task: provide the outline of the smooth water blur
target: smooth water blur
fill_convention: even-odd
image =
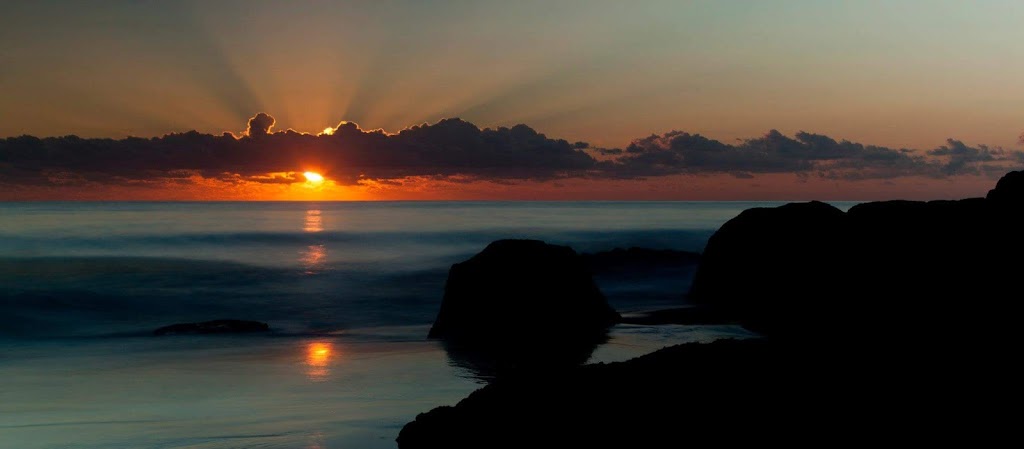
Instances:
[[[633,246],[701,251],[715,229],[744,209],[772,203],[613,202],[560,203],[436,202],[388,202],[380,203],[0,203],[0,380],[0,448],[393,448],[398,429],[418,413],[455,402],[479,386],[476,375],[448,357],[441,346],[424,338],[440,304],[448,268],[499,238],[536,238],[590,252]],[[592,361],[625,360],[672,344],[746,335],[733,327],[621,326],[613,328],[610,341],[593,352]],[[690,280],[686,275],[662,279],[596,279],[615,308],[625,311],[678,306]],[[267,321],[274,331],[267,335],[153,337],[152,330],[163,325],[224,318]]]
[[[591,202],[579,203],[433,202],[227,203],[8,203],[0,205],[0,240],[0,257],[91,256],[171,257],[238,262],[252,265],[278,267],[298,267],[369,263],[409,265],[439,259],[452,260],[452,254],[471,254],[497,238],[538,238],[574,246],[579,252],[605,249],[626,244],[700,251],[710,232],[745,208],[772,203]]]
[[[292,333],[326,332],[359,327],[430,323],[437,308],[448,268],[499,238],[536,238],[590,252],[633,246],[701,251],[712,231],[743,209],[764,203],[617,202],[549,203],[446,202],[318,203],[10,203],[0,204],[0,292],[0,336],[78,336],[144,332],[172,322],[233,318],[272,321],[277,330]]]

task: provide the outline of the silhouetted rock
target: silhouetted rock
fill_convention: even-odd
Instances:
[[[752,444],[821,445],[836,443],[956,444],[986,446],[1016,434],[1017,423],[1001,408],[988,405],[992,398],[1019,399],[1016,355],[1020,342],[1017,308],[1024,250],[1020,173],[1010,173],[987,198],[928,202],[888,201],[857,205],[847,212],[816,202],[745,211],[721,227],[708,243],[690,295],[709,313],[737,320],[766,336],[761,339],[675,346],[624,363],[584,366],[546,376],[534,374],[499,379],[451,407],[442,407],[420,415],[401,431],[398,440],[401,449],[538,446],[606,448]]]
[[[193,334],[214,334],[237,333],[262,332],[269,331],[269,324],[255,321],[235,320],[214,320],[210,321],[193,323],[179,323],[159,328],[154,331],[154,335]]]
[[[957,359],[934,360],[921,366],[911,353],[893,363],[873,363],[871,358],[848,359],[845,352],[809,351],[765,339],[678,345],[622,363],[588,365],[547,375],[502,378],[469,395],[455,406],[440,407],[420,415],[402,429],[397,438],[399,449],[442,448],[446,449],[547,447],[632,448],[717,445],[727,447],[741,444],[817,446],[827,442],[871,444],[887,441],[939,444],[961,437],[964,443],[992,442],[1016,434],[1017,423],[1000,408],[987,405],[992,397],[1002,397],[1017,381],[1009,360],[1000,366],[985,365],[951,366]]]
[[[570,247],[551,245],[535,240],[499,240],[488,245],[483,251],[464,262],[453,265],[450,270],[440,311],[429,335],[433,338],[484,340],[503,340],[528,338],[535,335],[545,339],[555,336],[571,336],[600,333],[619,320],[619,316],[609,305],[595,284],[581,258]]]
[[[551,245],[535,240],[500,240],[490,244],[483,251],[464,262],[453,265],[450,271],[440,312],[429,334],[430,338],[443,338],[449,355],[454,363],[472,369],[479,377],[490,378],[502,373],[524,368],[571,366],[585,361],[596,346],[607,338],[607,328],[619,320],[619,316],[609,305],[595,284],[581,258],[569,247]]]
[[[735,407],[733,401],[745,394],[765,390],[753,386],[765,384],[769,371],[775,370],[764,342],[721,341],[707,345],[684,345],[662,350],[628,362],[585,366],[568,371],[500,379],[473,393],[453,407],[441,407],[420,415],[402,429],[397,440],[401,449],[437,448],[608,447],[647,447],[637,443],[656,441],[690,443],[695,434],[710,431],[701,425],[713,421],[726,422],[722,413]],[[713,391],[700,386],[710,380],[735,387],[724,391]],[[716,401],[703,401],[712,396]],[[756,369],[764,372],[751,375]]]
[[[862,345],[871,340],[888,344],[946,337],[948,328],[970,329],[969,337],[993,336],[1012,314],[1004,293],[1018,289],[1015,279],[1022,268],[1020,256],[1024,251],[1021,214],[1024,202],[1013,203],[1022,176],[1016,171],[1003,178],[987,199],[977,198],[954,201],[889,201],[858,204],[845,213],[821,203],[792,204],[772,209],[749,209],[725,224],[710,238],[690,294],[692,300],[721,310],[753,330],[777,337],[789,337],[815,343],[834,344],[841,339]],[[963,333],[949,344],[963,346]]]
[[[1013,203],[1017,205],[1024,205],[1024,171],[1017,171],[1009,173],[1001,178],[997,183],[995,188],[989,191],[986,198],[991,201],[1002,203]]]
[[[847,221],[844,212],[830,205],[819,202],[789,204],[776,208],[757,208],[747,210],[725,224],[710,238],[697,271],[690,294],[690,300],[712,306],[728,316],[733,316],[752,330],[766,333],[802,329],[810,324],[802,321],[827,319],[824,315],[837,307],[833,296],[837,285],[843,285],[849,273],[837,264],[838,255],[846,252]]]

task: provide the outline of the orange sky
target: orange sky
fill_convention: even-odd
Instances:
[[[291,185],[262,185],[254,183],[242,186],[210,180],[198,180],[192,185],[158,185],[128,189],[98,185],[87,188],[73,187],[25,188],[5,192],[6,199],[27,200],[72,200],[101,201],[116,198],[120,200],[169,201],[217,200],[224,201],[345,201],[402,200],[679,200],[690,201],[715,200],[729,201],[739,199],[793,201],[820,199],[847,201],[898,199],[929,200],[984,196],[994,185],[995,180],[984,176],[965,176],[954,179],[906,178],[882,182],[875,181],[839,182],[813,178],[804,180],[788,174],[776,174],[738,181],[727,175],[666,176],[654,181],[617,181],[565,180],[554,182],[524,182],[512,184],[485,182],[458,183],[422,180],[408,180],[404,185],[376,185],[340,186],[329,180],[321,186],[314,186],[304,182]]]
[[[164,2],[47,0],[4,5],[0,26],[0,138],[17,135],[102,137],[157,136],[194,130],[215,136],[226,130],[242,136],[245,121],[261,110],[275,115],[277,128],[316,134],[344,119],[394,133],[410,126],[456,116],[487,129],[524,123],[553,139],[588,142],[594,148],[625,148],[637,139],[678,129],[727,143],[758,137],[775,128],[788,137],[806,131],[892,149],[915,148],[922,157],[952,137],[972,148],[1021,149],[1024,58],[1024,3],[1014,1],[904,0],[885,1],[795,0],[748,2],[649,0],[628,3],[614,0],[431,2],[400,0],[369,2],[192,1]],[[216,176],[115,185],[100,181],[72,186],[12,183],[9,179],[26,174],[19,166],[6,175],[0,158],[1,199],[464,199],[469,198],[582,199],[932,198],[982,194],[997,174],[979,178],[970,170],[945,177],[907,175],[838,182],[770,170],[724,173],[690,169],[620,181],[574,177],[552,181],[549,176],[457,182],[455,178],[422,173],[351,184],[352,173],[296,157],[294,162],[265,169],[269,172],[335,171],[323,187],[232,182]]]

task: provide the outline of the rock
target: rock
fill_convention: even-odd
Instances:
[[[688,441],[697,434],[708,431],[701,424],[721,419],[721,412],[734,406],[731,400],[756,389],[774,368],[761,342],[722,341],[707,345],[681,345],[627,362],[584,366],[569,371],[501,379],[473,393],[453,407],[441,407],[420,415],[402,429],[397,439],[400,449],[438,448],[607,447],[657,447],[672,441]],[[731,384],[737,388],[726,391],[715,391],[698,386],[711,379],[718,385]],[[755,377],[746,374],[763,368],[764,372]],[[719,402],[701,400],[711,396],[718,396]],[[661,445],[649,446],[641,444],[661,441]]]
[[[479,378],[492,379],[500,375],[524,370],[566,368],[585,362],[596,346],[607,340],[607,328],[621,319],[598,289],[581,258],[569,247],[551,245],[535,240],[500,240],[490,244],[483,251],[464,262],[453,265],[450,271],[441,308],[429,336],[444,339],[445,348],[453,364],[469,369]]]
[[[822,203],[791,204],[777,208],[748,210],[723,225],[710,239],[695,277],[689,298],[700,304],[718,309],[764,335],[810,344],[833,345],[843,342],[853,345],[875,345],[874,349],[896,355],[898,345],[919,343],[924,339],[940,340],[954,348],[967,349],[972,338],[1004,338],[1015,314],[1005,292],[1017,290],[1016,280],[1023,267],[1019,254],[1024,254],[1024,236],[1021,232],[1023,206],[1006,207],[1021,178],[1017,171],[1003,178],[987,199],[977,198],[954,201],[888,201],[859,204],[846,213]],[[954,334],[947,332],[954,327],[960,330]]]
[[[819,320],[824,312],[821,306],[840,307],[834,295],[834,286],[844,282],[848,274],[842,264],[837,264],[838,256],[846,251],[847,220],[845,214],[837,208],[821,202],[787,204],[777,208],[757,208],[747,210],[725,224],[710,238],[695,276],[689,297],[693,302],[712,306],[727,316],[733,316],[750,329],[767,334],[776,334],[782,330],[800,331],[806,320]]]
[[[777,445],[815,446],[854,442],[869,445],[883,440],[934,444],[945,443],[957,435],[969,442],[996,441],[1016,434],[1017,423],[999,407],[986,406],[992,398],[1007,394],[1018,382],[1010,356],[1001,366],[970,364],[968,369],[956,369],[956,359],[943,359],[922,365],[911,356],[890,364],[867,357],[850,360],[845,352],[807,351],[768,338],[673,346],[626,362],[590,365],[551,374],[500,379],[476,391],[454,406],[440,407],[420,415],[401,430],[397,439],[399,449],[444,448],[448,449],[548,447],[631,448],[701,446]]]
[[[618,322],[619,316],[608,304],[594,282],[582,259],[570,247],[551,245],[535,240],[499,240],[488,245],[482,252],[463,262],[453,265],[449,273],[440,312],[428,336],[436,338],[503,341],[537,337],[545,339],[603,333],[608,326]]]
[[[1009,203],[1019,205],[1024,205],[1024,171],[1017,171],[1009,173],[1001,178],[997,183],[995,188],[989,191],[986,198],[990,201],[1001,203]]]
[[[180,323],[167,326],[156,329],[152,334],[157,335],[194,334],[215,334],[238,333],[261,332],[269,331],[269,324],[255,321],[223,319],[203,322],[189,323]]]
[[[722,226],[706,246],[690,296],[703,307],[680,315],[712,313],[717,318],[735,319],[766,336],[758,339],[674,346],[624,363],[588,365],[553,373],[500,378],[451,407],[442,407],[420,415],[402,429],[398,439],[400,449],[543,446],[599,448],[697,446],[876,444],[880,441],[919,445],[958,443],[983,447],[1014,436],[1017,428],[1012,416],[989,404],[992,398],[1017,399],[1020,339],[1017,307],[1024,250],[1024,203],[1015,203],[1020,174],[1006,176],[988,198],[925,202],[891,201],[861,204],[845,212],[818,202],[748,210]]]

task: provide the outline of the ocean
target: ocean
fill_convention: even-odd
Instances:
[[[394,448],[398,430],[420,412],[456,402],[485,382],[477,373],[447,356],[442,345],[425,337],[440,304],[448,268],[501,238],[535,238],[589,253],[629,247],[701,251],[714,230],[746,208],[781,204],[730,202],[70,202],[0,203],[0,448],[48,448]],[[622,361],[672,344],[748,335],[733,326],[654,326],[617,325],[589,362]],[[693,271],[642,279],[596,278],[613,307],[624,313],[683,306]],[[269,322],[273,332],[263,334],[153,337],[152,330],[165,325],[225,318]]]

